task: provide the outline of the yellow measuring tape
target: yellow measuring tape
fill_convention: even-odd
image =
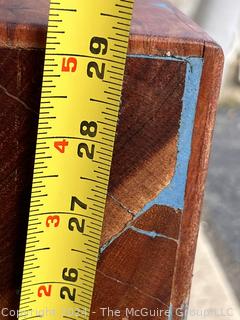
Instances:
[[[20,320],[40,318],[49,319],[89,319],[104,211],[105,207],[121,94],[133,5],[133,0],[53,0],[50,4],[50,10],[40,112],[33,181],[21,295],[19,315]]]

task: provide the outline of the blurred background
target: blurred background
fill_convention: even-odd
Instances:
[[[240,196],[240,0],[169,0],[206,30],[222,47],[225,54],[225,66],[222,89],[220,98],[207,183],[204,202],[202,220],[193,278],[193,282],[188,319],[231,320],[240,320],[240,314]]]

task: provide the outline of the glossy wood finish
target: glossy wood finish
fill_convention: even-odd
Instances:
[[[199,27],[175,8],[168,1],[150,0],[146,1],[140,0],[136,0],[135,4],[131,34],[131,39],[129,48],[129,52],[134,53],[158,54],[163,55],[167,52],[173,50],[172,54],[179,55],[202,55],[204,42],[213,40]],[[36,1],[28,0],[0,0],[0,31],[1,37],[0,42],[2,46],[7,46],[31,48],[44,48],[47,25],[49,4],[49,0],[40,0]],[[161,45],[157,38],[161,35]]]
[[[173,309],[173,319],[180,319],[174,315],[174,309],[185,306],[188,301],[203,192],[207,168],[223,61],[221,49],[198,27],[166,1],[136,0],[129,50],[129,54],[143,57],[128,57],[122,103],[105,217],[93,304],[94,313],[90,319],[103,319],[99,308],[107,306],[123,310],[127,307],[169,310],[171,304]],[[0,260],[0,308],[16,309],[18,305],[27,221],[34,151],[41,85],[48,6],[48,0],[0,0],[0,94],[1,100],[0,121],[0,162],[0,202],[1,206],[0,217],[1,221],[0,230],[1,247]],[[155,205],[140,216],[138,211],[169,184],[175,172],[181,114],[187,63],[183,61],[148,59],[151,55],[162,56],[193,56],[205,59],[197,106],[185,197],[185,205],[183,211],[162,205]],[[0,319],[14,319],[0,315]],[[166,315],[162,315],[161,319],[167,319]]]

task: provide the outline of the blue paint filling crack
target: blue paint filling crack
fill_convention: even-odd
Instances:
[[[138,228],[134,226],[131,226],[127,229],[130,229],[142,235],[144,235],[154,239],[158,237],[161,238],[163,238],[174,241],[174,242],[178,243],[178,240],[174,238],[170,237],[167,236],[161,233],[157,233],[156,231],[149,231],[141,229]]]

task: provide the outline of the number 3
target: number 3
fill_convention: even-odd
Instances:
[[[60,222],[60,217],[57,215],[53,215],[55,216],[48,216],[46,220],[46,226],[49,227],[50,227],[50,226],[52,223],[54,227],[58,227]]]

